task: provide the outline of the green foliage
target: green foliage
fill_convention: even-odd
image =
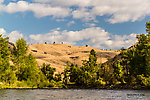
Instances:
[[[16,57],[18,57],[25,56],[27,52],[28,48],[28,47],[25,40],[22,38],[20,40],[19,38],[16,42],[16,47],[14,47],[14,52],[13,52]]]
[[[0,37],[0,73],[4,73],[6,69],[7,70],[10,66],[9,62],[10,58],[10,52],[8,50],[8,42],[9,44],[8,38],[3,38],[1,34]]]
[[[66,84],[67,84],[69,74],[70,68],[68,65],[64,70],[64,72],[62,73],[64,77],[63,78],[63,83]],[[68,63],[67,62],[67,64],[68,64]]]
[[[44,63],[41,69],[41,70],[46,77],[49,81],[53,80],[54,79],[53,75],[54,77],[54,73],[56,70],[56,68],[54,68],[50,67],[50,64],[46,64]]]
[[[19,61],[19,67],[17,64],[18,67],[16,73],[19,81],[23,81],[23,80],[28,82],[26,83],[30,86],[36,86],[39,80],[39,71],[37,65],[37,61],[36,63],[35,57],[32,56],[32,54],[28,54],[30,55],[24,57],[24,60],[23,58],[21,62],[23,63],[20,63]]]
[[[52,87],[67,88],[67,86],[74,84],[81,87],[81,86],[87,88],[93,87],[114,86],[123,85],[132,85],[130,86],[139,85],[149,87],[150,87],[150,22],[146,22],[146,32],[149,34],[145,34],[137,35],[138,42],[127,50],[123,49],[120,55],[123,59],[121,61],[113,62],[109,64],[108,63],[100,64],[97,63],[97,59],[96,52],[92,49],[90,52],[89,59],[87,60],[83,60],[82,67],[78,67],[78,65],[70,64],[69,63],[62,74],[55,74],[53,73],[57,70],[54,68],[50,67],[50,64],[46,64],[44,63],[39,71],[38,66],[36,60],[36,59],[31,53],[29,54],[27,53],[28,47],[25,40],[21,39],[17,40],[16,45],[13,50],[12,55],[8,49],[8,42],[9,44],[8,38],[3,38],[1,34],[0,37],[0,83],[1,81],[0,88],[2,88],[9,87],[7,84],[11,86],[10,89],[12,84],[17,86],[18,87],[22,87],[43,88]],[[12,67],[8,61],[12,60],[14,65]],[[63,80],[61,80],[62,76],[63,73]]]
[[[134,45],[131,49],[128,50],[123,52],[123,57],[126,61],[126,65],[128,66],[126,66],[129,72],[129,74],[134,76],[135,78],[137,75],[141,75],[144,74],[144,76],[149,75],[150,75],[150,38],[148,33],[148,35],[142,34],[141,35],[137,35],[138,43]]]
[[[16,77],[15,73],[12,69],[9,62],[10,58],[10,53],[8,49],[8,42],[9,44],[8,38],[3,38],[1,34],[0,36],[0,81],[5,82],[11,84],[12,84],[16,81]]]
[[[81,82],[79,78],[82,74],[82,70],[76,65],[71,64],[70,69],[70,75],[69,73],[70,78],[70,82],[76,82],[76,84],[81,84],[82,80]]]
[[[102,77],[104,81],[105,81],[107,85],[113,82],[110,81],[112,81],[111,78],[112,74],[110,72],[110,67],[106,62],[102,67],[103,73]]]
[[[15,71],[11,71],[13,70],[11,69],[10,68],[6,70],[5,73],[4,72],[1,76],[1,79],[5,82],[11,84],[15,83],[17,80],[16,76]]]
[[[146,77],[144,77],[143,73],[142,75],[138,75],[137,78],[140,80],[141,84],[146,85],[144,86],[150,87],[150,76]]]
[[[99,72],[101,68],[100,65],[98,65],[96,61],[97,61],[96,52],[92,49],[89,56],[89,60],[87,61],[88,60],[83,60],[82,68],[81,66],[80,68],[76,65],[71,64],[70,67],[67,67],[64,72],[69,72],[70,80],[70,82],[75,82],[76,85],[86,87],[92,87],[99,86],[106,83],[103,82],[103,79],[100,77]],[[67,77],[67,74],[64,76]]]
[[[120,63],[120,61],[117,61],[117,63],[113,64],[114,72],[114,74],[118,81],[120,81],[122,84],[125,83],[124,80],[124,74],[123,67]]]
[[[49,86],[49,87],[60,88],[67,88],[67,86],[61,82],[57,82],[53,80],[51,80]]]
[[[28,49],[28,47],[25,40],[23,39],[19,39],[18,41],[17,39],[16,46],[14,49],[13,54],[14,54],[12,60],[16,67],[16,74],[19,81],[26,81],[28,86],[34,87],[32,86],[37,86],[37,85],[39,81],[39,72],[37,64],[36,59],[31,53],[28,55],[26,54]]]
[[[8,89],[12,88],[16,88],[16,86],[15,85],[7,84],[0,84],[0,89],[6,89],[10,88]]]
[[[96,64],[97,59],[96,54],[96,53],[93,48],[90,52],[89,61],[90,62],[94,64]]]
[[[55,74],[55,76],[54,80],[57,82],[61,81],[61,74]]]
[[[18,74],[19,80],[36,79],[38,78],[37,75],[38,77],[38,72],[37,63],[35,59],[36,58],[32,56],[32,54],[27,55],[29,56],[25,56],[24,62],[21,64],[20,65],[18,69],[17,76]]]
[[[128,78],[128,83],[133,84],[132,82],[137,83],[135,84],[139,84],[139,83],[138,79],[142,80],[143,84],[146,86],[147,86],[149,79],[148,77],[150,76],[150,22],[147,22],[146,25],[146,29],[147,27],[146,32],[147,30],[148,34],[143,34],[137,35],[138,42],[133,46],[129,49],[128,50],[124,50],[122,54],[122,58],[124,58],[123,65],[126,70],[125,73],[126,71],[126,75]],[[135,77],[136,81],[134,82],[133,80]]]
[[[43,88],[48,87],[52,84],[54,84],[54,87],[67,87],[61,82],[61,74],[57,74],[56,73],[55,78],[53,77],[56,70],[55,68],[50,67],[50,65],[43,64],[43,65],[40,71],[39,71],[36,59],[31,53],[27,55],[28,46],[27,45],[25,40],[23,39],[21,39],[17,40],[16,45],[14,48],[13,52],[12,50],[12,56],[8,49],[8,42],[9,44],[8,38],[2,38],[2,35],[0,35],[0,82],[4,83],[13,84],[18,87],[22,87]],[[14,65],[15,66],[10,66],[9,61],[12,60]],[[1,88],[7,87],[8,86],[2,85]],[[55,81],[53,81],[53,79],[57,80]],[[10,58],[11,56],[11,60]]]
[[[150,21],[148,22],[146,22],[146,31],[149,35],[150,33]]]
[[[24,87],[28,88],[30,86],[28,86],[26,81],[17,81],[16,84],[17,87]]]

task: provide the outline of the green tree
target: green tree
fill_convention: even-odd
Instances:
[[[0,73],[2,73],[7,69],[10,67],[10,62],[9,64],[10,58],[10,53],[8,49],[8,45],[9,41],[7,40],[10,38],[3,38],[1,34],[0,37],[0,65],[1,69],[0,67]]]
[[[59,73],[57,74],[55,74],[55,76],[54,80],[57,82],[61,81],[61,74]]]
[[[1,34],[0,37],[0,81],[5,82],[10,84],[15,82],[16,80],[16,76],[14,71],[13,70],[11,65],[10,67],[10,62],[9,64],[10,58],[10,53],[8,47],[9,40],[8,39],[10,38],[3,38]]]
[[[100,76],[99,72],[100,70],[101,69],[99,64],[97,64],[96,60],[97,62],[96,52],[92,49],[90,52],[89,58],[88,62],[87,60],[83,60],[82,67],[80,67],[80,68],[76,65],[71,64],[69,71],[70,72],[69,77],[70,75],[70,80],[71,82],[75,82],[77,84],[75,85],[86,87],[94,87],[98,85],[101,85],[103,80]]]
[[[37,86],[38,82],[40,81],[39,76],[40,78],[39,71],[37,64],[35,56],[34,58],[33,55],[30,53],[28,56],[27,53],[28,47],[25,40],[23,38],[18,40],[17,39],[16,46],[17,47],[14,47],[13,55],[14,53],[13,60],[14,65],[15,63],[16,69],[16,74],[19,81],[23,81],[27,82],[27,85],[32,86],[30,87]]]
[[[69,77],[70,75],[70,82],[75,82],[77,86],[78,85],[79,85],[83,83],[82,77],[83,79],[82,72],[83,74],[82,70],[76,65],[72,64],[70,65],[70,69],[69,73],[70,71]]]
[[[50,64],[47,64],[43,63],[43,65],[41,69],[41,70],[46,77],[49,81],[54,80],[54,76],[53,78],[54,75],[55,70],[56,72],[56,68],[54,68],[50,67]]]
[[[27,55],[29,56],[25,56],[24,62],[19,67],[17,72],[18,80],[23,81],[27,81],[29,86],[36,86],[38,83],[40,79],[39,78],[39,71],[35,57],[32,56],[32,54]]]
[[[22,38],[20,40],[19,38],[16,42],[16,46],[14,48],[14,52],[13,52],[16,57],[18,57],[25,56],[27,52],[28,48],[28,47],[25,40]]]
[[[132,80],[133,82],[133,80],[132,76],[136,78],[137,80],[140,74],[141,75],[145,75],[142,77],[149,77],[150,75],[150,22],[147,22],[146,25],[146,29],[147,27],[146,32],[147,30],[148,34],[143,34],[137,35],[138,42],[133,46],[130,49],[123,51],[122,56],[125,60],[124,66],[126,70],[126,73],[129,78],[128,77],[130,84]]]
[[[95,65],[96,65],[97,58],[96,53],[93,48],[90,52],[89,61],[90,62]]]
[[[114,70],[114,74],[115,78],[118,78],[116,79],[122,83],[120,84],[124,84],[125,83],[124,78],[124,70],[122,64],[121,66],[119,59],[116,64],[115,62],[113,65]]]
[[[38,84],[38,88],[44,88],[49,86],[49,79],[48,81],[45,75],[44,75],[42,71],[39,72],[40,78],[40,80]]]

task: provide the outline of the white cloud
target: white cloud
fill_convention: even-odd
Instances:
[[[84,26],[91,27],[95,27],[97,25],[93,23],[85,23]]]
[[[64,43],[72,45],[85,45],[87,44],[93,47],[98,48],[119,48],[124,47],[126,48],[132,45],[136,42],[136,34],[133,33],[129,35],[122,35],[124,36],[118,35],[113,35],[107,32],[101,28],[99,27],[94,27],[90,28],[87,28],[80,31],[65,31],[67,30],[62,31],[56,30],[52,31],[49,33],[43,34],[31,35],[29,36],[32,41],[32,42],[37,43],[45,43],[43,42],[53,43],[54,41],[58,43],[64,42]]]
[[[65,19],[56,19],[57,22],[65,21]]]
[[[64,42],[65,44],[74,45],[83,45],[85,46],[87,44],[92,47],[103,49],[106,48],[119,48],[123,47],[127,48],[132,45],[137,41],[136,36],[138,34],[133,33],[129,35],[112,35],[112,34],[107,32],[103,29],[99,27],[94,27],[83,29],[79,31],[69,31],[65,30],[61,31],[61,30],[58,26],[58,28],[52,30],[51,29],[49,33],[41,34],[33,35],[35,34],[30,35],[28,40],[33,43],[42,43],[46,42],[51,43],[55,42],[58,43]],[[7,33],[5,29],[1,28],[0,29],[0,33],[4,34],[7,37],[9,37],[9,41],[15,43],[17,39],[24,38],[27,40],[28,39],[24,37],[23,33],[21,33],[18,31],[13,31],[9,33]]]
[[[6,34],[6,30],[4,28],[0,28],[0,36],[1,34],[4,35]]]
[[[1,10],[0,11],[3,12],[11,13],[22,12],[30,11],[34,12],[35,16],[40,18],[41,17],[48,16],[61,17],[65,17],[69,15],[70,9],[68,8],[57,7],[53,7],[47,4],[33,3],[29,3],[25,1],[18,1],[17,3],[13,3],[11,2],[7,5],[0,5]]]
[[[138,34],[133,33],[129,35],[122,35],[124,36],[118,35],[113,35],[111,36],[111,40],[107,41],[106,40],[106,45],[111,48],[115,48],[113,47],[118,48],[124,47],[127,48],[132,45],[133,45],[137,42],[136,35]]]
[[[2,33],[3,37],[9,37],[9,41],[15,43],[16,41],[17,40],[21,38],[24,38],[23,34],[17,31],[13,31],[9,33],[8,34],[4,28],[0,28],[0,36]]]
[[[9,41],[15,43],[16,41],[17,40],[21,38],[23,38],[23,34],[17,31],[13,31],[6,36],[9,37]]]
[[[125,1],[119,0],[32,0],[34,1],[42,3],[48,3],[54,6],[68,7],[75,6],[80,7],[78,8],[72,12],[73,18],[88,20],[92,20],[96,18],[96,16],[110,15],[111,16],[107,21],[111,23],[119,23],[131,21],[133,22],[141,19],[145,17],[150,15],[150,10],[148,10],[150,6],[150,1],[148,0],[123,0]],[[91,7],[91,9],[88,9],[88,7]]]
[[[43,3],[50,3],[52,5],[57,6],[61,6],[66,7],[75,6],[86,7],[90,6],[93,0],[31,0],[33,1]]]
[[[96,19],[96,16],[110,15],[110,16],[107,20],[108,22],[113,23],[119,23],[131,21],[133,22],[141,19],[146,17],[150,15],[150,10],[148,10],[150,6],[150,1],[148,0],[123,0],[125,1],[119,0],[31,0],[35,2],[30,3],[25,1],[19,1],[15,3],[10,2],[8,5],[1,4],[4,1],[2,0],[0,4],[0,9],[1,7],[0,12],[5,12],[10,13],[21,12],[32,11],[35,15],[37,17],[51,16],[56,17],[61,17],[63,18],[72,15],[73,18],[78,19],[83,19],[87,21]],[[76,9],[72,9],[71,7],[73,6],[77,7]]]

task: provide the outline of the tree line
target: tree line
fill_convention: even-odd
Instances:
[[[86,88],[144,88],[149,88],[150,86],[150,22],[147,22],[146,25],[146,30],[147,34],[143,34],[137,35],[138,42],[134,45],[132,46],[128,49],[123,49],[121,53],[117,56],[121,56],[119,57],[121,58],[116,61],[112,61],[108,63],[99,64],[95,61],[97,60],[96,53],[94,50],[91,50],[89,57],[89,60],[84,60],[82,66],[83,67],[78,67],[78,65],[71,64],[70,66],[65,69],[64,73],[69,76],[70,76],[70,82],[74,82],[76,86],[78,86]]]
[[[13,50],[9,51],[8,45],[9,43],[9,39],[7,38],[3,38],[1,34],[0,37],[0,82],[6,85],[18,87],[30,87],[35,88],[54,87],[58,87],[62,88],[66,86],[61,82],[61,74],[56,74],[54,77],[54,72],[57,70],[54,68],[50,67],[50,64],[45,64],[45,62],[42,66],[38,67],[38,65],[36,61],[36,59],[32,54],[32,53],[27,54],[28,48],[28,47],[25,40],[23,38],[16,41],[16,43],[14,47],[13,46]],[[13,62],[13,65],[10,65],[10,61]]]
[[[125,88],[132,87],[136,88],[145,87],[150,87],[150,22],[146,22],[146,30],[147,34],[143,34],[137,35],[138,42],[134,45],[131,48],[122,50],[122,52],[118,55],[122,58],[115,62],[105,63],[98,63],[97,60],[96,52],[92,49],[90,52],[89,59],[87,60],[83,60],[82,66],[80,67],[79,68],[77,64],[71,64],[71,63],[66,67],[62,73],[53,75],[55,74],[53,73],[57,70],[49,65],[51,64],[43,64],[42,66],[38,67],[36,60],[36,59],[32,54],[27,52],[28,51],[28,47],[25,40],[23,39],[18,39],[13,49],[10,52],[8,47],[9,39],[7,38],[3,38],[1,34],[0,37],[0,82],[6,85],[18,87],[44,88],[51,87],[67,88],[67,86],[69,87],[92,88],[119,88],[123,87]],[[10,61],[13,62],[13,65],[10,65]],[[1,88],[1,83],[0,86]]]

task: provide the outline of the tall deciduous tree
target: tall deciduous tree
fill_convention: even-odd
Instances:
[[[40,81],[39,76],[40,78],[39,73],[39,72],[37,64],[35,57],[33,57],[31,53],[28,56],[27,53],[28,47],[25,40],[23,38],[18,40],[17,39],[16,46],[14,49],[13,55],[14,53],[14,58],[13,60],[17,70],[16,69],[17,76],[19,81],[27,81],[27,84],[30,86],[36,86],[39,81]]]
[[[3,38],[1,34],[0,37],[0,81],[8,83],[14,83],[16,81],[16,77],[15,73],[12,69],[9,62],[10,60],[10,53],[8,47],[9,40],[8,42],[9,39],[7,38]]]

